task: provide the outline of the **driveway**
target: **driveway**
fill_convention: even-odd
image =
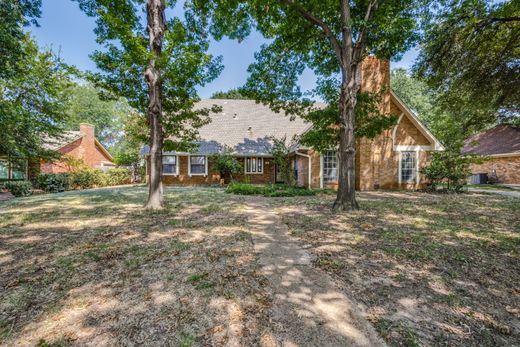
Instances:
[[[494,194],[511,197],[516,198],[520,198],[520,191],[512,191],[498,190],[484,189],[472,188],[468,188],[468,191],[471,192],[477,193]]]

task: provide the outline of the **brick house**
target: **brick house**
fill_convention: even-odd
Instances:
[[[57,151],[61,155],[83,160],[84,163],[93,168],[105,169],[110,168],[115,166],[112,160],[112,156],[95,137],[95,128],[92,124],[81,123],[79,131],[67,131],[59,138],[46,140],[44,145],[45,149]],[[17,180],[30,179],[34,177],[39,173],[61,173],[70,171],[72,169],[62,160],[53,161],[51,162],[38,159],[12,158],[4,157],[0,156],[0,180]]]
[[[212,117],[212,121],[200,129],[200,138],[198,150],[192,153],[163,152],[163,184],[188,185],[215,184],[220,182],[220,176],[212,164],[211,156],[226,147],[231,147],[234,153],[243,166],[244,172],[234,179],[242,180],[246,177],[251,183],[258,184],[279,182],[280,178],[270,153],[272,137],[291,139],[306,132],[312,125],[297,117],[292,120],[282,112],[275,113],[266,106],[258,104],[251,100],[234,100],[212,99],[199,102],[199,107],[209,107],[215,104],[222,107],[222,112]],[[393,127],[383,132],[374,139],[359,139],[357,143],[356,162],[356,188],[362,190],[381,188],[388,189],[406,188],[411,189],[420,188],[425,182],[419,171],[428,161],[430,152],[443,149],[441,145],[416,116],[390,89],[390,63],[373,57],[367,57],[363,62],[360,75],[362,90],[372,92],[387,90],[381,105],[381,111],[398,115],[398,123]],[[311,148],[296,144],[291,147],[296,180],[299,186],[315,188],[337,186],[338,163],[337,152],[333,149],[320,153]],[[147,146],[142,153],[145,157],[149,154]]]
[[[482,156],[487,160],[480,164],[472,164],[471,169],[473,174],[486,173],[490,177],[495,177],[499,183],[512,184],[520,184],[520,125],[515,125],[501,124],[473,136],[466,140],[462,152],[465,154],[472,154]]]

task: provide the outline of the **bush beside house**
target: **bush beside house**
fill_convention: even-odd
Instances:
[[[2,188],[8,190],[13,196],[18,197],[28,196],[32,194],[32,190],[33,188],[31,182],[27,181],[9,181],[2,184]]]
[[[56,174],[41,174],[37,176],[36,181],[36,186],[40,189],[52,193],[62,192],[70,189],[70,178],[68,173],[58,173]]]

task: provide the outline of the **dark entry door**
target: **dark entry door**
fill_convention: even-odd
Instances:
[[[284,182],[282,173],[278,164],[276,164],[275,167],[275,183],[282,183]]]

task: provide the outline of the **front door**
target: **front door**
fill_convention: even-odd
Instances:
[[[283,175],[281,171],[280,167],[277,163],[275,166],[275,183],[282,183],[284,182]]]

